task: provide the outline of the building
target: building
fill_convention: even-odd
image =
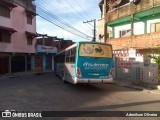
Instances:
[[[31,58],[32,56],[35,52],[35,39],[34,39],[36,35],[36,16],[35,18],[36,13],[36,9],[35,5],[32,4],[33,0],[1,0],[0,3],[0,74],[19,72],[21,72],[31,70]]]
[[[59,52],[63,50],[73,44],[72,40],[65,40],[61,38],[53,37],[45,35],[39,34],[37,35],[41,38],[37,38],[36,45],[36,53],[33,59],[35,59],[32,61],[34,61],[32,66],[35,66],[33,67],[35,72],[42,72],[53,71],[54,69],[54,56]]]
[[[150,54],[157,56],[158,51],[157,47],[160,43],[160,0],[102,0],[99,4],[101,12],[101,17],[98,22],[99,22],[99,30],[98,35],[99,33],[99,41],[108,43],[112,44],[114,52],[115,60],[115,75],[116,79],[121,80],[129,80],[140,83],[151,84],[159,84],[159,75],[158,66],[154,62],[156,61],[150,59],[147,54]]]
[[[136,1],[130,0],[102,0],[99,4],[102,16],[101,17],[98,22],[99,26],[98,27],[99,33],[98,31],[99,37],[99,41],[103,42],[107,41],[105,42],[112,44],[114,50],[127,50],[131,48],[135,48],[136,49],[136,53],[142,54],[146,54],[150,52],[150,48],[154,49],[159,43],[160,45],[160,0],[134,0]],[[105,29],[107,29],[106,31],[105,33]]]

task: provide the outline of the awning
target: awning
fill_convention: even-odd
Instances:
[[[35,33],[30,32],[26,31],[25,32],[28,38],[29,37],[37,37],[37,34]]]
[[[30,10],[26,9],[25,11],[27,15],[35,16],[38,15],[34,12]]]
[[[9,6],[7,7],[13,8],[17,7],[14,3],[14,1],[10,0],[1,0],[0,5]]]
[[[0,30],[12,32],[12,33],[17,32],[15,29],[7,27],[1,26],[0,25]]]

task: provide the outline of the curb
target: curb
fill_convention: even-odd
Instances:
[[[130,88],[143,91],[144,88],[137,86],[136,86],[129,84],[123,84],[115,82],[116,85],[121,85],[119,86]]]
[[[130,85],[124,85],[123,87],[131,88],[142,91],[145,89],[143,88],[138,86]]]
[[[146,92],[154,94],[156,94],[160,95],[160,90],[156,91],[153,90],[153,91],[146,90]]]
[[[133,85],[130,83],[126,84],[128,83],[125,83],[115,82],[116,85],[120,85],[120,86],[134,89],[146,92],[147,93],[155,94],[160,95],[160,88],[159,90],[160,86],[155,87],[151,86],[147,87],[148,86],[144,87]]]

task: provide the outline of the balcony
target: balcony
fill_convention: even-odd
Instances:
[[[131,3],[129,3],[125,5],[118,8],[112,10],[107,13],[106,14],[107,17],[106,18],[107,20],[105,21],[110,22],[120,19],[121,18],[123,18],[129,16],[133,13],[135,14],[149,9],[160,6],[160,0],[141,0],[141,3],[138,5],[137,6]],[[154,12],[159,12],[155,10]],[[126,19],[130,20],[130,18],[128,19],[127,17]],[[156,13],[151,13],[154,14]]]
[[[12,0],[1,0],[1,3],[0,4],[7,6],[11,9],[15,7],[17,7],[14,3],[14,1]]]
[[[156,32],[154,33],[150,33],[146,34],[138,35],[127,37],[115,38],[111,38],[107,40],[107,43],[112,44],[113,48],[113,50],[117,50],[128,49],[132,47],[138,49],[154,48],[155,47],[159,44],[160,44],[160,32]]]

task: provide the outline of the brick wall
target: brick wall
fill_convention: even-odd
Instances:
[[[114,50],[123,49],[130,49],[128,48],[132,47],[140,49],[148,48],[152,48],[156,47],[156,45],[160,44],[160,32],[156,32],[154,33],[150,33],[141,35],[137,35],[128,37],[115,38],[111,38],[107,40],[107,43],[112,44]]]

